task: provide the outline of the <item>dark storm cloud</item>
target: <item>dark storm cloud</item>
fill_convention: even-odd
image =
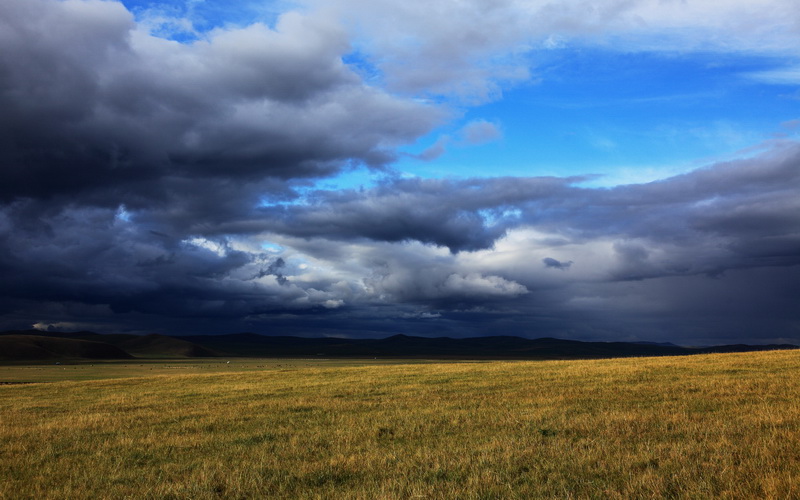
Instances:
[[[252,233],[252,209],[262,201],[295,199],[297,179],[328,175],[356,163],[381,167],[394,156],[394,148],[428,131],[442,116],[435,108],[395,97],[365,84],[340,59],[349,49],[346,34],[334,24],[291,12],[280,17],[274,29],[258,24],[238,29],[220,29],[189,45],[149,36],[135,24],[131,15],[120,3],[92,1],[11,0],[0,3],[0,226],[3,312],[55,310],[86,310],[81,304],[104,306],[111,311],[173,316],[239,317],[271,311],[334,306],[339,303],[320,292],[287,285],[276,258],[258,252],[230,249],[228,233]],[[215,252],[203,247],[221,245]]]
[[[458,180],[396,180],[367,191],[317,192],[308,204],[273,207],[264,211],[269,229],[305,253],[338,262],[356,259],[371,273],[364,281],[371,295],[393,304],[418,304],[439,315],[438,321],[450,323],[456,315],[471,324],[462,331],[489,333],[508,330],[500,325],[514,323],[520,332],[590,338],[668,339],[710,343],[746,339],[797,339],[795,305],[799,290],[789,284],[800,279],[800,198],[800,148],[795,142],[773,143],[764,153],[750,158],[719,164],[654,183],[595,189],[577,187],[574,179],[514,178]],[[412,245],[413,240],[448,249],[449,256]],[[534,263],[544,269],[565,269],[569,263],[570,273],[537,273]],[[456,283],[467,285],[472,278],[477,286],[450,287]],[[398,247],[384,242],[407,241]],[[537,236],[519,239],[531,230]]]
[[[283,14],[274,30],[259,24],[239,29],[219,30],[189,45],[152,37],[136,28],[130,13],[119,3],[93,1],[9,0],[0,5],[0,143],[0,199],[65,195],[97,203],[106,197],[132,204],[136,197],[180,196],[183,192],[165,192],[161,180],[220,178],[245,183],[270,177],[283,179],[328,175],[352,160],[380,166],[393,157],[393,148],[429,130],[439,117],[435,110],[410,100],[401,100],[365,85],[340,59],[349,50],[346,35],[334,25],[296,13]]]
[[[627,238],[642,238],[660,245],[678,245],[684,248],[697,248],[694,257],[681,256],[687,269],[702,273],[704,267],[754,267],[766,265],[792,266],[800,263],[800,255],[797,251],[800,240],[800,219],[797,215],[800,204],[797,194],[800,183],[800,148],[795,142],[775,146],[772,150],[757,157],[720,164],[654,183],[616,188],[601,196],[602,209],[580,221],[587,235],[593,235],[596,228],[612,235],[611,227]],[[627,260],[647,260],[646,250],[634,247],[621,249]],[[714,263],[703,261],[710,256],[714,256]]]
[[[130,223],[113,211],[101,208],[70,208],[52,215],[42,215],[27,225],[9,224],[24,207],[18,202],[0,212],[0,300],[4,328],[29,328],[33,323],[70,325],[67,329],[104,327],[111,330],[155,330],[192,328],[202,332],[214,327],[226,330],[236,323],[241,330],[249,328],[241,319],[260,315],[298,315],[307,310],[319,315],[339,303],[329,301],[336,298],[324,291],[308,290],[290,283],[284,274],[285,264],[281,258],[261,252],[238,250],[226,239],[191,238],[181,241]]]
[[[301,332],[305,326],[319,332],[373,335],[383,332],[430,333],[556,335],[576,338],[685,339],[689,342],[792,338],[800,265],[797,187],[800,183],[800,146],[786,143],[753,158],[718,165],[655,183],[596,190],[574,186],[575,179],[513,178],[430,181],[401,179],[387,182],[371,190],[315,192],[306,205],[269,206],[255,214],[220,208],[221,216],[191,225],[192,205],[185,202],[129,215],[124,208],[60,207],[46,210],[35,199],[8,203],[0,213],[2,288],[7,326],[13,318],[43,319],[42,311],[57,311],[70,324],[88,307],[105,308],[94,324],[125,318],[136,324],[173,324],[180,317],[198,329],[261,329],[281,326],[283,332]],[[273,240],[286,247],[278,256],[247,243],[250,233],[256,241]],[[173,216],[185,223],[163,224],[168,209],[186,213]],[[762,315],[769,314],[769,332],[754,331]],[[195,231],[188,236],[169,234],[169,229],[180,226]],[[237,234],[220,234],[225,226],[238,228]],[[549,268],[564,269],[569,261],[569,273],[553,273]]]
[[[363,191],[358,190],[317,192],[303,205],[265,207],[262,211],[265,230],[301,237],[320,237],[333,239],[356,240],[366,238],[378,241],[396,242],[413,240],[449,248],[452,252],[490,248],[496,240],[505,234],[506,229],[520,224],[516,209],[538,201],[545,205],[568,194],[570,183],[580,179],[561,179],[545,177],[453,180],[394,179],[374,189]]]

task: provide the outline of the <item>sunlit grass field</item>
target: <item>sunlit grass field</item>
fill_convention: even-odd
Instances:
[[[411,363],[308,360],[167,361],[0,367],[0,382],[39,382],[0,385],[0,497],[7,498],[736,498],[800,498],[800,351],[585,361]]]

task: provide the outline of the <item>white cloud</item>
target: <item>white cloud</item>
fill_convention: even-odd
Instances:
[[[795,66],[793,67],[789,67],[771,70],[748,73],[745,75],[750,78],[764,83],[786,85],[800,85],[800,66]]]
[[[202,237],[195,237],[184,240],[183,242],[190,245],[207,250],[215,254],[219,257],[224,257],[227,252],[227,247],[219,242],[212,241]]]
[[[659,0],[563,0],[557,1],[541,0],[486,2],[437,1],[376,2],[365,0],[305,0],[317,15],[339,19],[352,35],[354,45],[379,71],[391,89],[413,93],[433,93],[474,103],[498,98],[506,86],[531,79],[537,49],[550,50],[570,45],[593,45],[620,51],[694,51],[741,52],[797,57],[800,53],[800,10],[794,0],[711,0],[699,1]],[[793,72],[780,72],[771,77],[794,80]]]

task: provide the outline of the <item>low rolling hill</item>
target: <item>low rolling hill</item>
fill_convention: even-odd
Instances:
[[[145,335],[115,334],[101,334],[89,332],[61,333],[28,330],[7,332],[0,334],[0,359],[11,360],[89,359],[171,358],[215,357],[221,354],[210,349],[179,338],[156,334]]]
[[[59,338],[35,335],[1,335],[0,340],[0,360],[21,360],[68,359],[127,359],[132,358],[131,354],[111,344],[71,338]]]

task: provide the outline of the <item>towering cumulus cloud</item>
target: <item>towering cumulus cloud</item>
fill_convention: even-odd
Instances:
[[[544,63],[565,45],[632,53],[712,51],[723,58],[744,53],[782,62],[777,68],[736,68],[742,80],[768,86],[797,109],[800,24],[792,2],[771,1],[771,9],[755,10],[748,2],[734,2],[705,17],[711,7],[671,2],[426,2],[308,1],[267,17],[196,19],[180,10],[154,28],[152,5],[94,0],[3,0],[0,4],[0,329],[41,328],[180,333],[222,333],[245,330],[282,334],[380,336],[398,333],[458,336],[504,334],[610,340],[666,340],[685,343],[800,342],[800,146],[797,141],[796,115],[774,117],[782,132],[751,140],[752,148],[673,170],[644,182],[599,186],[593,169],[573,173],[504,168],[505,157],[493,158],[482,171],[459,169],[458,157],[485,148],[512,152],[519,164],[518,143],[538,118],[503,115],[504,92],[569,80]],[[430,166],[431,176],[408,173],[421,158]],[[736,21],[750,15],[747,31]]]

